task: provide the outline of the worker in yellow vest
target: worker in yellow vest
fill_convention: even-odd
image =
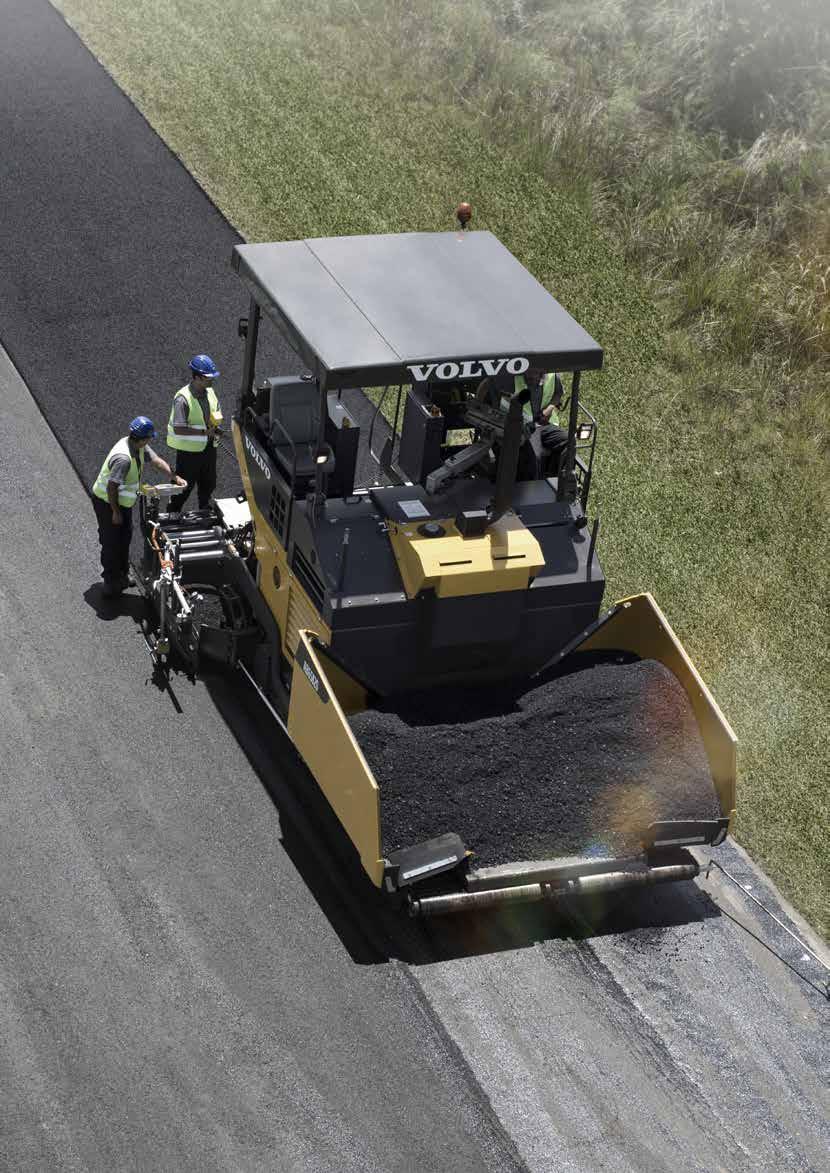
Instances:
[[[512,394],[519,393],[528,432],[527,443],[523,445],[520,457],[518,474],[521,479],[534,479],[540,476],[557,474],[559,460],[567,444],[568,431],[560,425],[559,412],[562,403],[563,385],[560,376],[554,372],[548,373],[537,367],[531,367],[523,374],[506,378],[498,376],[484,379],[477,389],[475,398],[492,406],[506,408]]]
[[[152,421],[147,416],[138,416],[130,423],[128,435],[119,439],[109,452],[92,487],[92,499],[98,523],[105,596],[111,598],[120,594],[127,586],[132,585],[129,574],[129,559],[132,530],[132,508],[137,498],[145,464],[149,463],[169,478],[173,476],[169,464],[158,456],[148,445],[157,435]],[[183,478],[175,477],[176,483],[185,484]]]
[[[560,460],[567,446],[568,430],[561,426],[560,415],[564,388],[560,376],[555,373],[545,373],[531,367],[526,374],[526,398],[522,394],[523,408],[526,420],[529,416],[535,426],[535,433],[531,444],[537,451],[539,458],[539,471],[541,476],[558,476]]]
[[[168,422],[167,445],[176,451],[176,473],[185,480],[187,487],[183,493],[171,499],[170,510],[180,512],[195,484],[197,489],[199,509],[206,508],[216,485],[216,452],[218,444],[217,434],[223,419],[218,399],[212,385],[219,372],[210,356],[201,353],[190,360],[191,380],[174,397]]]

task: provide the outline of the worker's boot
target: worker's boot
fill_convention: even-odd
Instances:
[[[124,587],[121,580],[105,580],[102,592],[103,596],[110,599],[120,596],[123,591]]]
[[[132,571],[128,570],[127,572],[120,580],[121,589],[125,590],[136,586],[136,581]]]

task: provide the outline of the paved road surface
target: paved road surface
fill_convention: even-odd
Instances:
[[[0,352],[3,427],[0,442],[0,710],[4,714],[0,770],[0,1160],[2,1170],[388,1170],[514,1169],[512,1149],[442,1028],[402,966],[357,964],[352,955],[374,958],[358,916],[346,921],[351,955],[312,895],[286,845],[311,878],[324,865],[303,841],[303,812],[289,790],[297,772],[286,744],[270,780],[284,792],[279,811],[220,717],[205,685],[176,684],[179,708],[149,680],[150,663],[136,623],[138,599],[113,606],[100,600],[90,505],[76,477],[6,357]],[[254,720],[271,721],[257,704]]]
[[[503,923],[500,940],[490,933],[488,943],[504,950],[452,957],[458,948],[445,937],[434,945],[445,960],[416,967],[415,972],[428,999],[460,1046],[531,1170],[597,1170],[819,1170],[830,1170],[830,1005],[823,996],[824,983],[830,975],[715,870],[707,881],[673,886],[621,904],[597,934],[569,939],[549,915],[534,913]],[[715,853],[725,866],[782,915],[774,895],[740,850],[732,846]],[[799,980],[778,957],[800,970],[806,980]]]
[[[189,353],[207,348],[226,371],[229,403],[240,363],[234,321],[247,307],[227,263],[235,234],[45,0],[0,0],[0,102],[4,139],[0,216],[0,335],[44,413],[48,428],[11,365],[0,357],[0,543],[0,703],[4,712],[0,836],[0,1169],[470,1169],[596,1170],[830,1170],[828,1005],[819,986],[823,971],[716,877],[627,903],[586,932],[539,909],[420,927],[395,921],[378,909],[335,830],[321,840],[317,805],[290,748],[238,684],[175,682],[175,697],[154,688],[137,625],[137,601],[108,611],[98,598],[92,512],[59,444],[87,483],[125,421],[141,409],[163,421]],[[765,883],[732,848],[722,855],[758,893]],[[291,369],[292,357],[274,347],[272,369]]]

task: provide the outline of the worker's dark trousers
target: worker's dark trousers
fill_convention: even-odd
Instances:
[[[558,426],[549,424],[541,426],[540,433],[541,444],[545,454],[545,476],[554,476],[558,475],[560,460],[567,445],[568,431]]]
[[[568,430],[555,425],[537,425],[531,435],[521,447],[517,475],[520,480],[533,479],[558,475],[560,461],[567,445]]]
[[[207,448],[202,452],[194,452],[176,451],[176,474],[187,480],[187,488],[180,494],[170,499],[170,510],[177,512],[181,512],[195,484],[197,489],[199,509],[206,507],[215,488],[217,479],[216,466],[216,456],[217,450],[213,443],[209,442]]]
[[[92,499],[97,519],[99,538],[101,549],[101,561],[104,583],[117,582],[127,576],[129,568],[129,560],[132,531],[132,508],[121,508],[122,523],[119,527],[112,523],[112,510],[110,504],[93,495]]]

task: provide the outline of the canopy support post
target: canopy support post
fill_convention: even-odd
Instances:
[[[576,438],[579,407],[579,396],[580,370],[574,370],[572,377],[572,383],[567,445],[564,462],[559,474],[557,488],[557,500],[567,502],[574,502],[577,498],[577,481],[575,472],[576,464]]]
[[[245,330],[245,338],[246,342],[240,396],[240,413],[253,404],[253,387],[255,376],[255,366],[260,318],[261,311],[258,303],[255,298],[251,296],[249,314]]]

